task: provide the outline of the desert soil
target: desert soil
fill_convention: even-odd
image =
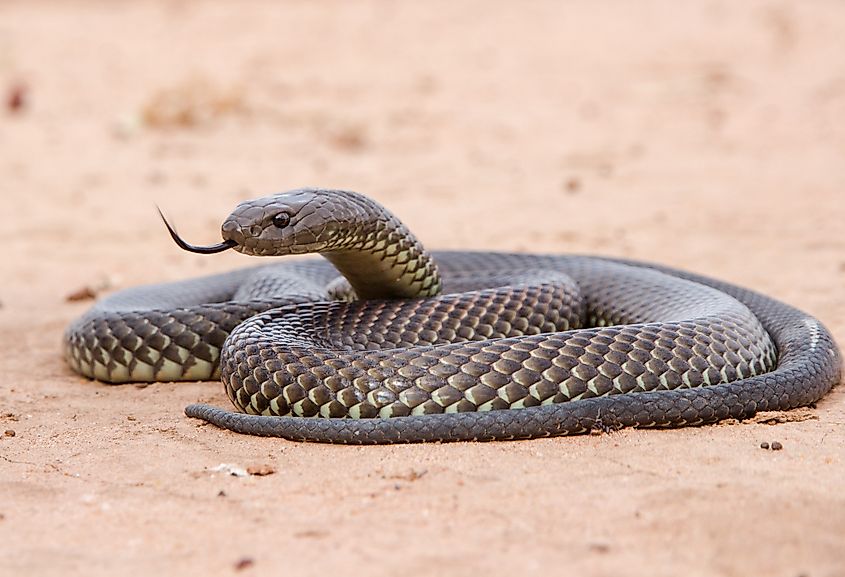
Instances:
[[[158,202],[194,243],[218,241],[220,220],[241,200],[307,184],[364,191],[394,210],[429,247],[605,254],[660,262],[751,286],[813,313],[845,344],[845,4],[838,2],[481,2],[129,2],[5,0],[0,6],[0,183],[3,207],[0,246],[0,575],[593,575],[845,576],[845,388],[835,389],[814,408],[738,423],[668,431],[637,430],[524,442],[348,448],[239,436],[183,417],[182,407],[198,400],[229,406],[219,382],[109,386],[73,375],[61,357],[62,330],[93,301],[79,297],[230,269],[258,262],[234,253],[210,257],[184,253],[172,245],[154,211]],[[217,469],[223,463],[270,474],[236,477]],[[777,440],[780,451],[759,448]]]

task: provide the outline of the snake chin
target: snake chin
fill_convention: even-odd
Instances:
[[[250,256],[280,256],[310,254],[325,252],[329,246],[327,242],[319,242],[291,244],[287,246],[282,245],[277,241],[262,241],[262,239],[248,238],[241,244],[237,244],[232,248],[237,252]]]

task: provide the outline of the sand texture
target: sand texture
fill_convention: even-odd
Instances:
[[[836,388],[815,407],[740,423],[667,431],[636,430],[527,442],[347,448],[239,436],[183,417],[182,408],[193,401],[229,405],[219,382],[109,386],[73,375],[60,355],[63,329],[99,296],[136,284],[180,279],[264,262],[233,253],[210,256],[186,254],[172,244],[154,211],[157,202],[193,243],[216,243],[221,221],[240,200],[307,185],[356,189],[389,206],[431,248],[588,253],[656,261],[753,287],[816,315],[845,343],[845,4],[836,1],[450,2],[88,1],[6,0],[0,3],[0,495],[0,575],[496,575],[845,577],[845,387]],[[239,478],[217,468],[223,463],[253,471]],[[780,451],[759,448],[777,440]]]

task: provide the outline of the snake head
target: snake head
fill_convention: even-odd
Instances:
[[[356,193],[345,191],[321,189],[300,189],[240,203],[222,224],[222,235],[225,243],[230,243],[233,249],[244,254],[260,256],[279,256],[292,254],[325,253],[350,248],[360,241],[360,232],[366,219],[372,212],[375,203]]]
[[[183,249],[192,252],[208,254],[233,249],[244,254],[258,256],[279,256],[295,254],[320,253],[330,258],[356,250],[383,250],[387,244],[403,239],[403,251],[416,243],[410,232],[390,213],[378,203],[358,193],[340,190],[307,188],[295,190],[240,203],[224,221],[221,228],[223,242],[209,246],[192,245],[181,239],[163,216],[164,221],[174,241]]]
[[[436,265],[413,234],[380,204],[358,193],[328,189],[299,189],[288,192],[243,202],[227,217],[221,227],[224,242],[206,247],[190,245],[179,237],[165,219],[170,234],[180,247],[191,252],[208,253],[220,252],[231,248],[244,254],[259,256],[280,256],[294,254],[319,253],[326,257],[346,279],[359,298],[413,298],[439,294],[441,287]]]

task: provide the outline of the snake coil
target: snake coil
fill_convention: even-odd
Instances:
[[[109,296],[69,327],[65,336],[66,358],[75,372],[107,382],[221,379],[240,414],[202,404],[186,407],[186,414],[237,432],[298,440],[358,444],[439,441],[518,439],[582,433],[598,428],[685,426],[747,418],[762,410],[783,410],[814,403],[840,380],[841,356],[829,332],[813,317],[764,295],[705,277],[651,264],[593,257],[469,252],[427,252],[407,228],[382,206],[360,194],[338,190],[304,189],[241,203],[222,225],[223,242],[205,248],[187,244],[168,226],[172,236],[185,250],[210,253],[229,249],[262,256],[320,253],[326,260],[296,260],[180,282],[132,288]]]

